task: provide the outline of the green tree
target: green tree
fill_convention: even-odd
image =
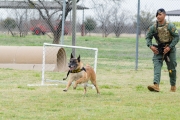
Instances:
[[[146,35],[146,33],[149,27],[150,26],[154,23],[155,15],[152,13],[151,12],[142,10],[140,13],[140,28],[139,35],[141,35],[141,31],[144,31]],[[135,28],[137,24],[136,19],[137,19],[137,15],[135,15],[135,19],[134,20],[135,22],[134,23]]]
[[[95,20],[93,18],[89,17],[87,18],[86,19],[84,23],[85,25],[85,30],[89,32],[89,33],[96,28],[97,24]]]
[[[10,18],[6,18],[3,22],[2,20],[2,25],[6,30],[7,28],[8,32],[10,32],[12,35],[13,37],[14,35],[12,31],[12,28],[13,30],[16,26],[16,23],[14,19]]]

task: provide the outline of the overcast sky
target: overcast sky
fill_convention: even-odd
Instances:
[[[149,8],[156,10],[160,8],[163,8],[167,11],[178,9],[180,9],[180,0],[140,0],[140,3],[141,9],[147,9],[145,8],[151,9]],[[126,5],[127,4],[126,6],[130,5],[131,7],[135,8],[138,6],[136,5],[134,5],[132,1],[136,1],[136,4],[138,3],[138,0],[125,0]]]
[[[175,10],[180,9],[180,0],[140,0],[140,10],[146,10],[152,12],[155,16],[157,9],[162,8],[163,8],[167,11]],[[138,0],[124,0],[121,5],[121,9],[127,10],[128,11],[133,15],[137,14],[137,12]],[[92,0],[82,0],[83,2],[82,4],[90,8],[92,8],[93,7],[90,1]],[[180,21],[180,16],[178,17],[173,17],[165,18],[171,21]],[[97,2],[98,4],[101,3],[103,4],[104,3],[103,1],[105,0],[98,0]],[[91,14],[89,13],[93,11],[87,10],[86,10],[86,13],[89,14]],[[111,6],[110,4],[109,6]]]
[[[140,10],[146,10],[152,12],[155,16],[156,10],[160,8],[164,8],[166,11],[177,10],[175,9],[180,9],[180,0],[140,0]],[[129,13],[129,14],[133,15],[137,14],[137,10],[138,0],[123,0],[125,1],[121,3],[121,6],[118,12],[124,10],[128,11]],[[89,10],[85,10],[85,17],[89,16],[93,16],[94,14],[94,10],[92,8],[94,7],[92,1],[92,0],[81,0],[81,2],[77,4],[85,6],[90,8]],[[178,17],[173,17],[167,18],[168,20],[173,21],[180,21],[180,16]],[[81,10],[82,11],[77,11],[78,18],[77,16],[77,18],[82,20],[83,11]],[[104,1],[106,0],[94,0],[97,4],[103,4],[105,3]],[[7,16],[6,12],[2,11],[2,8],[1,11],[0,11],[2,15],[1,17],[4,18],[8,17]],[[111,4],[106,5],[112,7],[113,5]],[[2,0],[0,0],[0,1],[4,1]]]

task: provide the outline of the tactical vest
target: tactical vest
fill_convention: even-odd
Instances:
[[[156,28],[156,23],[155,24],[155,29],[157,29],[158,33],[158,36],[161,43],[165,43],[170,42],[174,39],[173,38],[170,33],[168,29],[168,26],[169,22],[166,22],[166,24],[164,26]]]

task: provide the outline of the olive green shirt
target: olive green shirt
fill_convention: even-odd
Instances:
[[[166,29],[168,29],[170,33],[173,38],[173,39],[170,44],[169,47],[171,48],[175,47],[175,46],[179,41],[179,36],[178,31],[173,23],[168,23],[168,28]],[[154,25],[150,26],[146,35],[147,46],[149,47],[153,45],[152,44],[153,35],[156,31],[156,26],[153,24]],[[166,21],[163,25],[159,25],[158,23],[158,27],[161,27],[166,25]]]

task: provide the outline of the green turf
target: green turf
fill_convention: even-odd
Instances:
[[[0,119],[5,120],[175,120],[179,118],[179,105],[180,101],[179,97],[180,91],[179,82],[180,74],[177,73],[177,92],[173,93],[169,92],[170,87],[168,73],[165,64],[162,69],[162,78],[160,86],[160,93],[149,92],[147,89],[147,85],[152,84],[153,74],[152,53],[148,47],[146,47],[146,42],[144,38],[140,38],[139,43],[139,52],[138,71],[135,70],[135,49],[136,42],[135,38],[126,37],[114,38],[105,38],[94,36],[87,36],[83,37],[77,36],[77,40],[76,44],[79,46],[98,48],[97,80],[101,94],[97,96],[95,89],[87,88],[87,95],[83,95],[83,88],[79,86],[76,90],[73,90],[71,86],[67,93],[62,91],[65,85],[61,84],[57,86],[29,87],[27,84],[32,83],[40,83],[41,79],[41,72],[39,71],[4,69],[0,68]],[[22,46],[42,46],[43,42],[47,42],[51,43],[52,41],[48,36],[34,36],[30,35],[23,38],[0,35],[0,45],[15,46],[13,45]],[[71,45],[71,37],[66,36],[63,44]],[[62,78],[66,76],[66,73],[61,73],[57,74],[53,74],[54,78]],[[177,61],[179,64],[179,43],[177,46]],[[176,70],[180,71],[179,65]]]

